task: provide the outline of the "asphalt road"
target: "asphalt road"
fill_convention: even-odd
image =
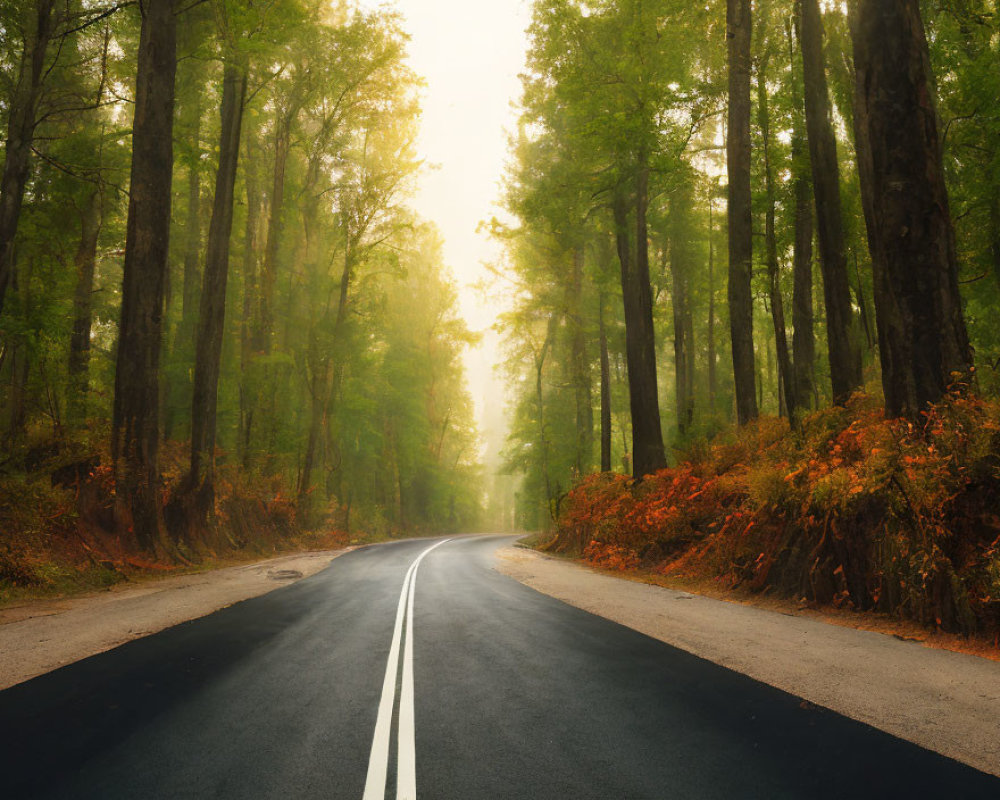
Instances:
[[[999,780],[622,627],[551,599],[491,570],[493,550],[509,537],[408,541],[354,551],[311,578],[71,665],[0,693],[0,798],[354,798],[411,797],[414,791],[422,800],[638,798],[990,798],[1000,798]]]

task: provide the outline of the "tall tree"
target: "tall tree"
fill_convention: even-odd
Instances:
[[[716,411],[717,389],[716,317],[715,280],[715,250],[714,227],[714,197],[710,191],[709,195],[708,234],[708,268],[707,272],[708,286],[708,308],[706,337],[707,347],[707,361],[708,404],[713,416]]]
[[[5,144],[3,169],[0,175],[0,313],[3,309],[5,296],[12,279],[14,267],[14,241],[18,228],[26,185],[30,174],[32,148],[37,122],[37,109],[45,79],[49,46],[62,15],[62,5],[54,0],[35,0],[24,10],[21,24],[24,34],[17,79],[13,94],[7,102],[7,135]]]
[[[871,201],[865,205],[873,262],[877,325],[887,414],[915,417],[929,403],[938,400],[953,382],[970,376],[972,356],[961,308],[954,237],[945,180],[926,37],[918,0],[859,0],[853,22],[858,114],[865,139],[867,158],[859,160],[860,175]]]
[[[224,68],[218,167],[204,272],[196,343],[191,415],[192,425],[190,468],[186,484],[197,495],[197,516],[203,519],[214,507],[215,459],[217,400],[223,341],[235,188],[244,102],[247,84],[246,66],[236,62],[234,42],[229,41],[228,23],[223,19],[223,38],[226,42],[227,60]]]
[[[765,261],[768,283],[768,296],[774,332],[779,378],[785,406],[790,419],[795,420],[799,403],[788,344],[785,324],[784,305],[781,291],[776,229],[776,195],[772,157],[772,149],[768,92],[766,86],[770,52],[767,48],[759,60],[757,74],[758,122],[761,133],[761,148],[763,157],[765,206]]]
[[[855,314],[851,302],[844,236],[837,147],[826,75],[823,39],[823,29],[819,0],[797,0],[800,38],[803,66],[805,115],[815,202],[817,234],[824,293],[829,361],[834,402],[841,403],[862,384],[862,368],[859,336]]]
[[[611,465],[612,429],[610,359],[604,309],[604,296],[602,291],[599,297],[598,319],[599,329],[600,371],[600,441],[601,455],[600,468],[602,472],[611,472]]]
[[[104,188],[98,184],[87,194],[81,213],[81,233],[79,245],[74,260],[77,276],[74,299],[73,329],[71,333],[68,367],[70,388],[69,395],[69,412],[73,421],[83,421],[86,416],[86,400],[89,389],[88,373],[93,319],[93,291],[97,251],[103,215],[104,197]]]
[[[112,449],[116,480],[116,514],[125,528],[131,529],[140,545],[150,551],[164,546],[158,454],[159,438],[159,372],[165,280],[168,256],[173,162],[173,121],[176,60],[176,20],[173,0],[148,0],[143,7],[136,76],[132,158],[112,430]]]
[[[692,194],[688,176],[682,175],[669,201],[669,237],[674,339],[675,383],[677,425],[678,434],[682,439],[690,434],[694,421],[695,402],[694,389],[694,362],[695,352],[691,293],[692,272],[692,252],[689,214],[692,203]]]
[[[566,316],[570,339],[570,372],[573,385],[576,419],[575,468],[580,475],[591,471],[593,454],[593,425],[592,386],[590,366],[587,356],[586,330],[584,316],[584,267],[585,251],[583,245],[578,245],[573,249],[572,262],[566,294]]]
[[[816,395],[814,378],[815,370],[815,341],[813,311],[813,195],[810,177],[811,168],[807,148],[801,80],[801,65],[796,59],[792,23],[788,22],[786,29],[791,66],[792,108],[791,156],[792,188],[794,205],[793,218],[794,241],[793,248],[793,287],[792,310],[793,338],[792,344],[794,381],[797,401],[803,409],[812,406]]]
[[[666,465],[659,411],[655,345],[652,312],[652,294],[650,286],[646,221],[648,194],[648,167],[640,173],[636,183],[635,218],[636,242],[634,247],[629,232],[628,200],[623,186],[616,190],[613,209],[620,269],[625,322],[626,358],[632,426],[633,476],[639,479],[660,469]]]
[[[753,300],[751,290],[752,264],[752,210],[750,173],[751,163],[750,119],[751,113],[751,0],[727,0],[728,78],[728,113],[727,146],[729,256],[728,298],[737,413],[738,422],[743,425],[758,416],[753,335]]]

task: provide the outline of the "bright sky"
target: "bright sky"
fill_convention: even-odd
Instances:
[[[466,361],[468,382],[481,424],[498,413],[503,391],[492,369],[499,359],[496,337],[488,332],[502,306],[502,298],[485,299],[472,287],[488,275],[482,263],[497,260],[497,248],[486,235],[477,233],[477,224],[499,213],[495,205],[507,155],[507,131],[513,130],[517,116],[511,105],[521,96],[518,75],[523,68],[530,9],[529,0],[389,0],[388,6],[397,8],[405,17],[404,27],[411,36],[409,48],[411,66],[426,82],[419,153],[433,167],[424,171],[413,204],[418,214],[436,224],[445,239],[445,259],[459,285],[461,310],[471,329],[484,332],[484,344],[468,354]]]

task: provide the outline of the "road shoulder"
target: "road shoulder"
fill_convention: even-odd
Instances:
[[[816,620],[722,601],[681,591],[624,580],[524,548],[506,547],[497,550],[497,570],[540,592],[694,654],[819,705],[995,775],[1000,775],[1000,663],[962,654],[928,648],[879,633],[850,629]]]
[[[106,591],[58,599],[37,600],[0,609],[0,690],[58,668],[186,621],[207,615],[232,604],[260,595],[319,572],[347,549],[292,554],[254,563],[147,581],[134,585],[119,585]]]

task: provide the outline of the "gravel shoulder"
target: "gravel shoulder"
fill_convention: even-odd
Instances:
[[[582,565],[513,546],[497,550],[496,569],[538,591],[682,649],[770,685],[991,774],[1000,776],[1000,663],[963,654],[927,648],[883,634],[851,629],[807,618],[727,602],[671,589],[633,582],[594,571]]]
[[[39,600],[0,609],[0,690],[57,668],[186,621],[207,615],[224,607],[260,595],[320,571],[345,550],[291,554],[255,563],[190,574],[145,581],[137,585],[119,585],[106,591],[52,600]]]

